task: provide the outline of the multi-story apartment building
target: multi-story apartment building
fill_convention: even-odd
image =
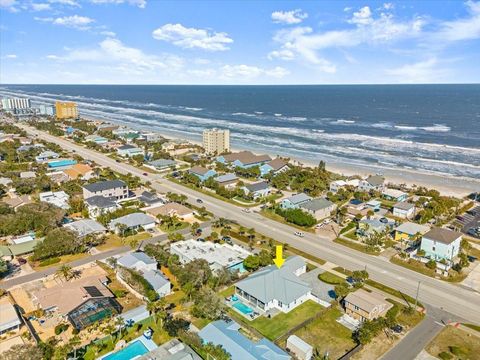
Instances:
[[[2,109],[6,111],[14,111],[18,109],[27,109],[31,108],[31,104],[30,99],[26,98],[3,98],[2,101]]]
[[[207,129],[203,131],[203,146],[207,154],[221,154],[225,152],[230,152],[230,134],[229,130],[222,130],[214,128],[212,129]]]
[[[117,200],[119,200],[127,198],[129,193],[128,187],[126,183],[120,180],[108,180],[85,185],[83,188],[83,196],[85,200],[92,197],[97,196],[101,196],[107,198],[114,198]]]
[[[55,107],[56,115],[57,119],[74,119],[78,118],[78,111],[77,104],[73,102],[66,102],[56,101],[55,103]]]

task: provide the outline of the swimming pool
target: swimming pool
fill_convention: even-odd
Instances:
[[[243,262],[241,262],[228,268],[229,270],[233,272],[238,270],[240,274],[246,272],[246,270],[244,266]]]
[[[253,312],[253,309],[243,303],[239,301],[234,304],[233,303],[233,307],[240,311],[242,313],[246,315],[247,315]]]
[[[54,168],[72,165],[74,165],[78,162],[77,161],[70,159],[64,159],[62,160],[56,160],[48,162],[48,167],[50,168]]]
[[[149,352],[146,346],[139,340],[138,340],[131,343],[123,349],[119,351],[106,356],[101,360],[129,360],[134,358],[145,354]]]

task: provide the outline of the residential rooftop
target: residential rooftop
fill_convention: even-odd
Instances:
[[[394,208],[407,211],[415,207],[415,205],[411,203],[407,202],[397,202],[394,206]]]
[[[412,236],[417,234],[418,233],[423,234],[427,233],[430,229],[428,226],[414,223],[412,222],[405,222],[396,228],[395,230]]]
[[[269,161],[271,160],[270,156],[266,155],[267,154],[261,155],[256,155],[249,151],[243,151],[241,152],[224,155],[223,156],[226,162],[233,162],[238,160],[240,162],[244,165],[248,165]]]
[[[64,227],[68,228],[72,230],[77,233],[79,237],[83,237],[88,235],[106,231],[107,230],[103,225],[98,222],[94,220],[88,219],[80,219],[82,220],[75,221],[64,225]]]
[[[391,308],[394,305],[388,302],[387,302],[383,296],[376,291],[368,292],[362,289],[358,289],[357,291],[351,292],[345,297],[344,301],[352,304],[369,313],[373,311],[377,306],[387,305],[387,308]]]
[[[430,231],[423,235],[423,238],[427,238],[431,240],[440,242],[448,245],[449,244],[453,242],[459,238],[462,237],[462,234],[458,232],[443,228],[435,227],[430,230]]]
[[[122,188],[127,186],[125,182],[117,179],[118,180],[107,180],[85,185],[84,188],[91,192],[98,192],[105,191],[111,189],[118,188]]]
[[[311,211],[316,211],[328,208],[335,204],[330,201],[322,198],[318,198],[307,202],[300,204],[300,207]]]

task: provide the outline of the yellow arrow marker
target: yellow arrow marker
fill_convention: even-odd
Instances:
[[[276,257],[274,260],[275,265],[279,268],[282,266],[285,260],[283,258],[283,246],[281,245],[277,245],[276,248]]]

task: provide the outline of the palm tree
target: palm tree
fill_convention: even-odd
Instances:
[[[165,319],[166,315],[165,308],[166,302],[164,298],[159,299],[155,301],[147,303],[147,309],[153,317],[154,318],[154,322],[157,323],[160,318],[161,322],[161,327],[163,327],[163,320]]]
[[[71,347],[74,354],[73,356],[73,360],[76,360],[77,358],[76,354],[78,345],[82,344],[81,343],[81,340],[79,336],[77,335],[76,335],[71,338],[70,339],[68,345]]]
[[[116,269],[118,264],[118,259],[114,257],[109,257],[111,258],[107,258],[107,263],[114,269]]]
[[[65,264],[56,270],[55,275],[56,278],[62,278],[62,277],[67,281],[74,277],[72,267],[66,264]]]

